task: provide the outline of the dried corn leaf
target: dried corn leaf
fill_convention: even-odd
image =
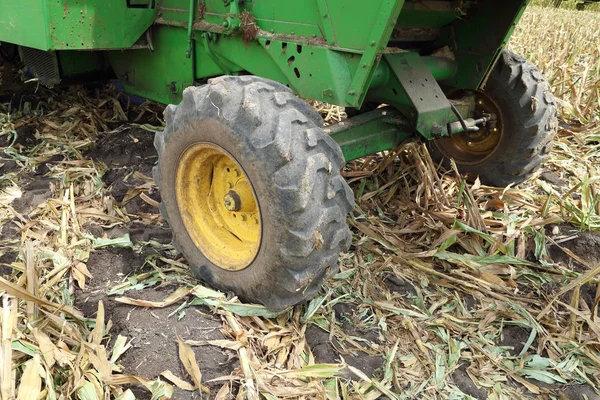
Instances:
[[[43,372],[43,368],[40,361],[40,356],[36,353],[33,358],[26,362],[24,366],[23,377],[22,375],[18,389],[17,400],[28,400],[37,399],[41,393],[42,380],[41,375]]]
[[[182,364],[194,383],[201,396],[202,392],[203,391],[209,394],[210,390],[202,384],[202,375],[194,353],[191,347],[182,340],[180,336],[177,336],[178,343],[179,355]]]
[[[198,388],[197,387],[189,383],[178,377],[169,370],[164,370],[160,375],[162,376],[178,387],[183,390],[190,391],[194,391]]]

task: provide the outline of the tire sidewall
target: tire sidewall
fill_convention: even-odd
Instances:
[[[239,280],[244,281],[246,287],[262,286],[270,274],[270,267],[279,264],[272,254],[278,252],[278,218],[284,218],[279,202],[274,199],[272,188],[267,185],[274,172],[257,161],[260,155],[251,152],[252,146],[243,139],[247,136],[215,118],[197,116],[172,134],[166,146],[170,147],[161,161],[161,195],[173,231],[177,233],[177,242],[190,263],[196,267],[193,271],[197,271],[203,279],[220,287],[239,289]],[[232,155],[247,177],[253,189],[260,212],[261,239],[257,254],[253,261],[242,270],[234,271],[223,269],[211,262],[197,247],[188,233],[179,211],[175,190],[176,174],[180,158],[189,147],[202,142],[217,145]]]

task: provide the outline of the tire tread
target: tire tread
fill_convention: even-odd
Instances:
[[[213,276],[200,276],[219,289],[233,290],[243,299],[262,303],[272,310],[280,310],[314,296],[325,279],[337,270],[338,252],[347,250],[350,244],[351,234],[346,222],[346,214],[353,208],[354,202],[352,191],[339,172],[345,162],[340,147],[322,130],[322,119],[312,106],[297,98],[286,86],[255,76],[236,77],[224,76],[209,80],[206,86],[186,88],[181,105],[168,107],[165,111],[166,129],[155,136],[155,146],[159,154],[159,165],[153,169],[154,179],[160,187],[160,155],[168,151],[170,140],[177,140],[177,130],[193,116],[208,115],[229,121],[239,127],[251,148],[247,149],[270,172],[274,180],[272,201],[279,201],[282,205],[282,216],[279,222],[282,233],[278,243],[279,265],[271,269],[277,275],[264,278],[270,280],[270,290],[255,290],[243,285],[243,278],[233,287],[224,284]],[[166,208],[161,205],[161,213],[167,222],[169,218]],[[174,232],[174,241],[180,233]]]

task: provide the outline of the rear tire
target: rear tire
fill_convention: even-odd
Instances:
[[[206,86],[186,88],[181,105],[167,107],[165,114],[166,126],[164,132],[156,133],[155,144],[160,158],[153,172],[162,196],[161,212],[172,228],[174,240],[196,276],[218,289],[235,292],[242,300],[261,303],[273,310],[279,310],[314,297],[325,279],[336,271],[339,251],[347,250],[352,241],[345,217],[353,207],[353,193],[339,172],[345,162],[340,147],[322,131],[322,119],[312,107],[295,96],[287,87],[269,80],[251,76],[234,77],[226,76],[209,80]],[[200,144],[223,149],[241,168],[252,188],[260,213],[260,242],[254,258],[247,266],[230,268],[200,249],[212,244],[195,245],[193,229],[182,214],[191,213],[188,206],[182,207],[181,188],[177,189],[179,163],[186,150]],[[200,176],[195,180],[213,179],[213,173],[210,177]]]
[[[531,176],[547,158],[552,145],[552,140],[557,132],[558,125],[556,104],[548,83],[536,67],[522,57],[510,51],[505,50],[490,75],[483,91],[483,95],[490,99],[495,104],[501,115],[502,135],[494,149],[484,156],[471,160],[466,156],[468,149],[456,149],[456,143],[459,138],[439,139],[428,144],[432,158],[436,161],[441,162],[448,168],[450,164],[448,159],[453,157],[460,172],[469,175],[478,175],[484,184],[502,187],[522,182]]]

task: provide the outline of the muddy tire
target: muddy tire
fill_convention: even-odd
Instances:
[[[552,140],[556,134],[558,125],[556,104],[548,83],[536,67],[522,57],[510,51],[505,50],[490,75],[484,89],[480,94],[498,110],[502,132],[492,149],[475,155],[459,145],[462,133],[452,138],[433,141],[428,144],[432,158],[450,168],[449,157],[454,159],[460,172],[471,176],[478,175],[483,184],[505,187],[512,183],[517,184],[529,178],[541,165],[547,157],[552,145]]]
[[[272,310],[279,310],[314,297],[326,278],[336,271],[339,252],[348,249],[352,238],[345,219],[354,204],[353,193],[339,172],[345,162],[339,146],[322,131],[322,118],[311,106],[296,97],[287,87],[269,80],[251,76],[234,77],[226,76],[210,80],[206,86],[189,88],[184,91],[182,103],[177,106],[169,105],[165,112],[166,129],[156,134],[154,143],[160,157],[153,173],[162,197],[161,212],[171,227],[176,245],[188,262],[194,275],[218,289],[233,292],[245,301],[262,303]],[[191,225],[185,222],[190,210],[180,206],[183,188],[178,187],[178,166],[185,158],[186,151],[199,144],[221,149],[239,165],[253,190],[260,221],[260,238],[255,256],[248,265],[233,269],[220,263],[210,252],[200,250],[211,243],[199,243]]]

